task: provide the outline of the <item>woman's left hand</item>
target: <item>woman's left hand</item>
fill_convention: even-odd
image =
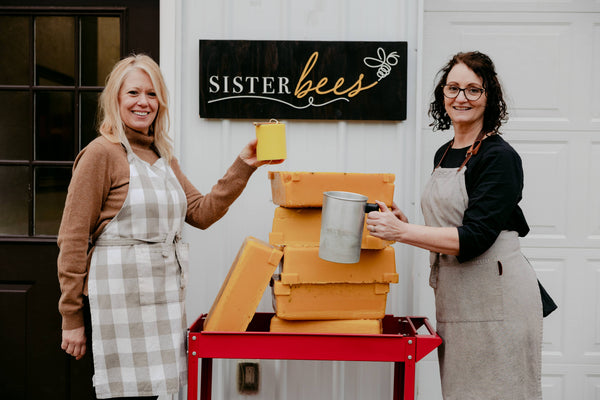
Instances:
[[[409,222],[400,209],[393,203],[391,211],[383,202],[377,201],[376,202],[380,209],[380,211],[373,211],[368,214],[367,215],[366,223],[367,229],[371,235],[384,240],[397,241],[400,233],[404,231],[405,224]]]
[[[255,167],[259,167],[266,164],[280,164],[285,160],[266,160],[258,161],[256,151],[257,143],[257,139],[253,138],[242,150],[239,156],[245,163],[251,166]]]

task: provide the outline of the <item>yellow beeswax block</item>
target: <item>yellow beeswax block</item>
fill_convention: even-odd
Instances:
[[[319,247],[307,247],[285,246],[283,250],[284,254],[280,277],[283,284],[301,284],[308,283],[312,284],[331,283],[398,283],[395,260],[395,249],[389,246],[381,250],[361,250],[360,262],[352,264],[344,264],[327,261],[319,258]]]
[[[284,320],[276,316],[271,319],[270,326],[270,332],[289,333],[321,333],[356,334],[382,334],[382,323],[380,319],[341,320]]]
[[[348,283],[312,284],[286,285],[279,281],[275,281],[273,285],[274,308],[277,317],[287,320],[325,320],[348,319],[380,319],[384,317],[389,284],[379,283],[354,284]]]
[[[390,207],[393,200],[395,175],[388,173],[347,173],[325,172],[301,172],[269,171],[268,177],[271,181],[271,187],[273,203],[280,206],[292,208],[311,207],[322,207],[323,199],[323,193],[329,191],[342,191],[351,192],[367,196],[370,203],[378,200],[383,202]]]
[[[255,123],[256,127],[257,147],[257,160],[283,160],[287,158],[285,129],[285,124],[276,122],[270,122],[266,123]]]
[[[272,231],[269,235],[269,242],[273,245],[286,246],[284,245],[305,246],[319,246],[320,242],[321,220],[322,208],[295,208],[277,207],[273,218]],[[363,228],[363,232],[361,248],[366,249],[382,249],[392,244],[392,241],[386,241],[370,235],[367,230]]]
[[[245,331],[253,317],[264,292],[283,255],[282,251],[261,240],[251,237],[247,237],[242,245],[214,302],[205,321],[204,331]]]

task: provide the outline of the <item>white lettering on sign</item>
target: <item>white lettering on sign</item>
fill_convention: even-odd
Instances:
[[[257,94],[256,90],[261,90],[258,94],[290,94],[291,92],[288,86],[290,81],[288,77],[268,77],[246,76],[247,77],[237,76],[232,77],[228,76],[213,75],[209,77],[209,93],[221,93],[230,94],[228,93],[238,94],[242,93]]]

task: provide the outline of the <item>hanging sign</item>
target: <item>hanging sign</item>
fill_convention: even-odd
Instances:
[[[199,75],[200,116],[204,118],[301,119],[369,120],[406,120],[406,94],[407,42],[356,42],[200,40],[199,47],[200,60]]]

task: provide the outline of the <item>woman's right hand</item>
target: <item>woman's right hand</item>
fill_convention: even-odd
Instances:
[[[69,330],[62,330],[62,340],[61,347],[65,352],[74,357],[78,360],[84,356],[86,352],[86,340],[85,329],[82,325],[82,327]]]

